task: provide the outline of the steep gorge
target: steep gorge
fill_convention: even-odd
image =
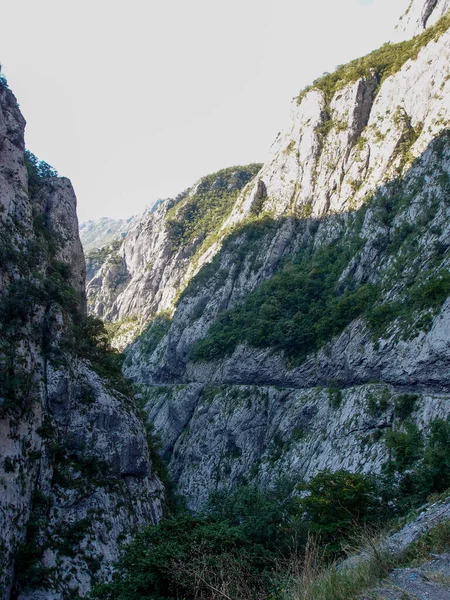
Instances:
[[[75,196],[71,184],[24,151],[24,121],[14,97],[4,81],[0,80],[0,531],[0,598],[63,600],[87,595],[95,583],[110,579],[121,543],[145,524],[160,520],[165,494],[149,455],[148,434],[102,328],[85,311],[104,318],[118,348],[127,346],[123,372],[135,383],[150,426],[155,428],[172,479],[191,509],[203,508],[212,492],[249,482],[268,489],[283,479],[308,480],[324,469],[379,473],[389,458],[389,434],[415,432],[424,439],[435,419],[450,420],[450,20],[447,0],[413,0],[398,32],[407,41],[385,47],[313,83],[295,101],[291,126],[276,139],[267,164],[232,167],[207,176],[173,200],[138,218],[124,239],[90,255],[87,293],[84,258],[78,234]]]
[[[75,195],[69,179],[55,177],[53,170],[25,151],[24,140],[25,123],[14,96],[2,77],[0,87],[0,437],[0,598],[64,599],[85,596],[94,582],[110,578],[120,541],[127,538],[139,525],[159,519],[162,513],[163,487],[152,467],[147,444],[147,434],[121,376],[117,356],[107,348],[101,328],[86,317],[85,261],[78,233]]]
[[[436,418],[449,418],[448,243],[450,84],[450,22],[445,2],[413,2],[402,35],[418,34],[415,38],[386,46],[335,71],[303,91],[293,106],[292,124],[274,143],[269,160],[243,190],[217,229],[193,263],[188,251],[182,294],[168,298],[169,313],[158,316],[159,308],[141,298],[147,312],[144,321],[155,320],[126,351],[125,373],[139,385],[149,418],[159,434],[172,477],[192,508],[200,507],[212,492],[248,480],[267,487],[286,475],[307,479],[325,468],[371,472],[380,470],[387,459],[385,432],[404,428],[397,408],[405,394],[413,399],[409,417],[422,431]],[[151,235],[147,247],[158,247],[158,236]],[[160,295],[173,284],[169,281],[157,290]],[[428,10],[427,19],[416,22],[417,15]],[[126,253],[126,240],[118,255]]]

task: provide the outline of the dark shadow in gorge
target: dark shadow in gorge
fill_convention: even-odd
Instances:
[[[314,377],[307,376],[307,365],[357,318],[364,317],[366,342],[372,340],[376,352],[376,340],[386,336],[393,322],[400,323],[407,339],[412,339],[417,332],[430,326],[431,320],[427,308],[436,314],[450,293],[450,281],[443,271],[442,263],[448,255],[448,243],[442,233],[442,224],[433,223],[441,205],[450,195],[450,178],[442,159],[450,141],[449,130],[444,130],[403,175],[379,187],[360,209],[315,219],[291,216],[275,219],[267,215],[235,227],[212,262],[201,269],[181,295],[172,325],[161,342],[165,355],[152,370],[149,381],[163,383],[185,382],[201,372],[200,363],[227,360],[243,341],[253,348],[271,349],[273,367],[278,369],[281,361],[272,357],[281,354],[288,358],[283,361],[283,370],[297,370],[303,365],[305,386],[326,384],[332,379],[343,385],[361,383],[380,378],[378,369],[366,369],[364,376],[335,377],[329,368]],[[222,381],[229,383],[274,384],[301,387],[302,383],[264,370],[254,376],[222,373]],[[434,245],[430,258],[419,252],[418,241],[422,236],[428,245],[430,234]],[[418,203],[415,216],[397,218],[414,204]],[[186,375],[186,363],[196,360],[190,375]],[[430,184],[430,177],[438,185],[439,193]],[[433,157],[432,171],[428,172],[429,157]],[[208,377],[213,370],[207,368]],[[395,293],[400,299],[391,298]]]

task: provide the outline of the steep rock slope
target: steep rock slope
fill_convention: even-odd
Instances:
[[[450,7],[450,0],[411,0],[404,14],[400,19],[393,36],[393,41],[400,41],[409,39],[414,36],[419,35],[427,28],[435,24],[447,11]]]
[[[69,180],[55,177],[44,178],[38,164],[31,163],[24,154],[24,121],[14,96],[2,80],[0,87],[0,508],[0,597],[5,600],[12,598],[75,598],[86,594],[94,581],[108,578],[118,554],[118,543],[140,524],[158,519],[161,513],[162,484],[152,470],[145,430],[130,399],[116,388],[121,382],[113,355],[102,350],[96,342],[100,334],[86,318],[84,254],[79,240],[75,195]]]
[[[449,283],[450,103],[450,18],[448,14],[414,40],[383,48],[317,81],[300,95],[294,107],[291,127],[274,142],[271,157],[252,183],[244,189],[209,248],[207,263],[181,294],[173,319],[157,319],[127,351],[126,372],[140,384],[147,411],[160,434],[171,473],[192,508],[202,504],[212,490],[249,479],[268,486],[282,475],[309,477],[325,467],[372,471],[380,469],[388,457],[383,432],[404,427],[394,408],[404,394],[415,398],[409,416],[424,431],[433,419],[449,417]]]
[[[237,226],[265,212],[276,218],[290,215],[298,218],[319,217],[338,212],[354,210],[381,184],[392,179],[425,150],[432,139],[445,128],[449,120],[448,96],[449,84],[447,77],[448,48],[447,15],[440,25],[435,25],[413,41],[385,47],[336,71],[305,90],[294,104],[291,126],[273,144],[269,159],[253,182],[246,186],[228,215],[221,220],[219,230],[205,231],[199,239],[191,238],[175,249],[172,244],[166,226],[170,204],[156,211],[155,216],[136,228],[123,245],[94,276],[88,288],[90,310],[94,314],[112,322],[139,320],[139,326],[125,323],[126,335],[121,345],[130,341],[137,331],[160,311],[173,309],[174,301],[200,267],[210,262],[221,246],[220,242]],[[431,13],[429,24],[441,13],[442,6],[438,2]]]
[[[116,243],[89,256],[88,267],[92,271],[87,289],[89,309],[91,313],[115,324],[113,330],[116,343],[119,347],[130,341],[143,324],[147,323],[159,313],[172,310],[174,301],[192,277],[208,259],[214,245],[213,235],[228,215],[240,191],[258,171],[261,165],[251,165],[247,167],[232,167],[203,178],[175,199],[166,201],[158,206],[154,213],[144,216],[129,232],[122,244]],[[94,275],[95,266],[99,267]]]

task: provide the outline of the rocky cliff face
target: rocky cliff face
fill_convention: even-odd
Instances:
[[[424,30],[433,25],[445,14],[450,7],[450,2],[447,0],[411,0],[406,11],[402,16],[395,30],[393,37],[393,41],[399,41],[406,40],[421,34]]]
[[[323,468],[377,471],[387,459],[384,432],[402,426],[394,408],[404,394],[414,398],[410,416],[421,429],[435,418],[448,418],[449,365],[448,254],[449,227],[448,210],[450,151],[448,128],[450,122],[449,85],[450,36],[447,17],[412,42],[384,49],[343,68],[303,92],[293,107],[292,127],[276,139],[270,159],[238,199],[221,229],[225,240],[215,258],[192,281],[180,298],[171,324],[154,323],[128,350],[126,372],[141,383],[149,417],[160,433],[172,475],[193,508],[202,504],[212,490],[251,480],[268,486],[281,476],[311,477]]]
[[[24,121],[13,94],[2,81],[0,88],[0,460],[0,598],[75,598],[85,595],[95,581],[108,578],[118,554],[118,543],[144,522],[155,521],[161,516],[162,486],[152,469],[144,427],[136,414],[133,402],[117,388],[120,383],[112,353],[104,354],[95,341],[99,334],[86,318],[84,257],[78,234],[75,194],[68,179],[44,176],[38,167],[24,157]]]
[[[117,243],[96,253],[91,253],[88,258],[88,267],[97,260],[98,271],[94,274],[94,268],[87,289],[90,312],[108,322],[114,323],[113,331],[116,345],[121,348],[130,341],[142,327],[158,314],[165,311],[172,312],[175,300],[193,276],[209,258],[215,247],[213,236],[229,213],[240,191],[258,171],[261,165],[251,165],[247,167],[233,167],[203,178],[175,199],[166,201],[158,206],[154,212],[143,215],[129,232],[122,244]]]
[[[401,405],[408,403],[408,416],[423,430],[434,418],[449,418],[449,279],[450,105],[450,19],[444,2],[421,2],[411,5],[411,17],[421,15],[415,39],[388,46],[339,69],[305,89],[294,104],[291,126],[275,140],[268,162],[244,188],[211,237],[201,241],[193,262],[187,242],[161,258],[161,264],[183,265],[184,273],[194,274],[203,265],[178,298],[170,290],[171,280],[158,280],[158,297],[168,293],[169,305],[176,300],[176,311],[157,317],[127,350],[126,373],[141,385],[147,413],[160,434],[172,476],[192,508],[200,507],[214,489],[232,486],[243,480],[271,486],[280,476],[311,477],[323,468],[377,471],[387,459],[384,432],[404,427]],[[147,321],[158,311],[135,284],[126,290]],[[168,219],[160,213],[160,228],[151,233],[150,244],[155,244]],[[119,305],[105,302],[105,311]],[[132,312],[124,306],[122,318]]]

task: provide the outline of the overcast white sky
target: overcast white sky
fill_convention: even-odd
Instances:
[[[386,41],[409,0],[10,0],[2,5],[2,32],[0,40],[0,62],[28,123],[26,133],[27,147],[73,181],[78,199],[80,221],[104,216],[125,217],[142,211],[145,205],[181,192],[199,177],[228,166],[264,161],[273,140],[286,123],[292,98],[309,82],[337,65],[375,49]]]

